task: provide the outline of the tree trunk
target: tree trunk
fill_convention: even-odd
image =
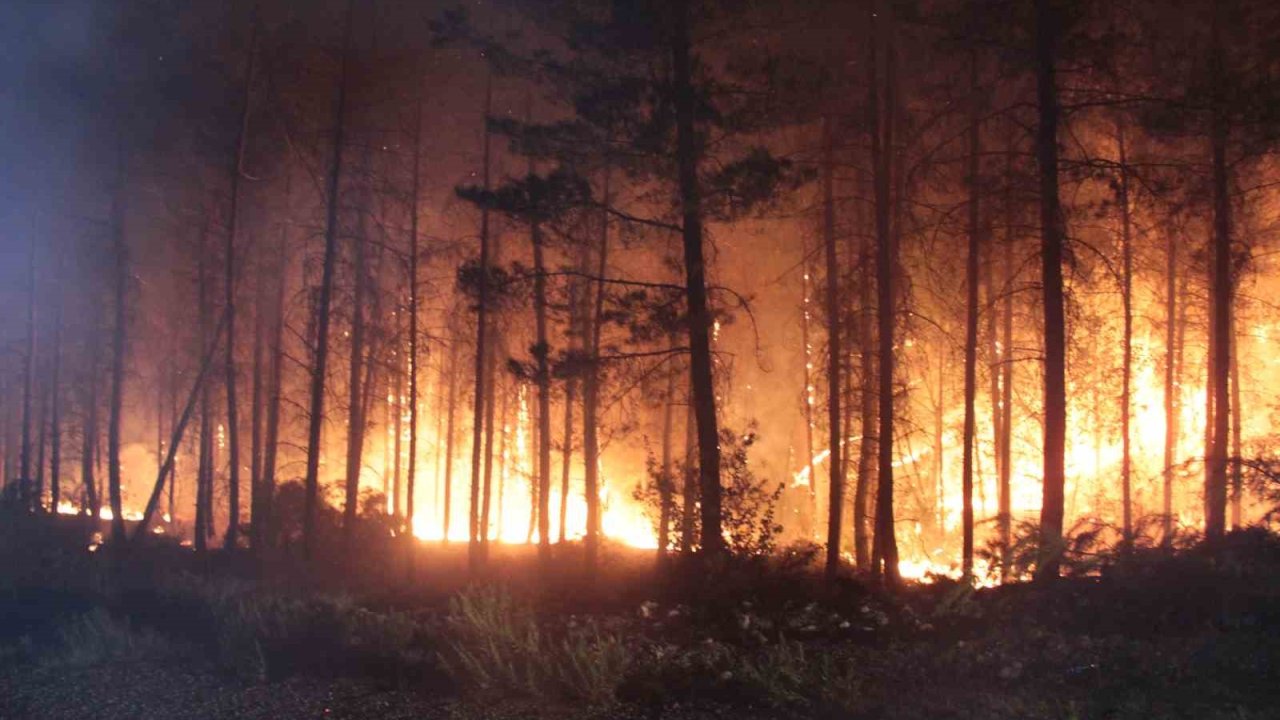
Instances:
[[[565,543],[567,530],[567,514],[573,451],[574,407],[577,397],[577,377],[571,374],[565,381],[565,396],[561,486],[560,490],[558,540],[560,544]],[[582,350],[581,325],[583,310],[580,292],[581,283],[576,279],[571,279],[569,285],[569,295],[568,302],[570,321],[569,335],[576,351],[580,354]],[[585,263],[579,262],[580,268],[585,273]]]
[[[344,538],[348,551],[352,548],[358,509],[359,484],[366,423],[363,376],[366,362],[372,364],[372,358],[365,359],[365,301],[368,288],[365,225],[362,213],[360,224],[361,234],[354,239],[354,294],[351,325],[348,393],[348,425],[345,475]]]
[[[1177,461],[1178,424],[1180,409],[1177,384],[1178,370],[1177,352],[1178,338],[1178,243],[1171,231],[1168,235],[1166,252],[1164,405],[1166,427],[1165,431],[1162,488],[1162,544],[1166,549],[1170,547],[1173,537],[1173,478]]]
[[[543,242],[539,225],[536,221],[531,227],[531,240],[534,264],[534,302],[536,337],[534,352],[536,363],[536,382],[538,390],[538,468],[537,495],[537,518],[539,542],[539,555],[544,561],[550,558],[550,507],[549,503],[551,466],[551,373],[549,363],[550,346],[547,335],[546,278],[543,254]]]
[[[303,530],[304,553],[308,559],[313,559],[316,543],[315,530],[319,485],[319,461],[322,450],[321,435],[324,418],[324,403],[329,351],[330,312],[338,239],[338,197],[343,160],[343,149],[345,137],[345,119],[356,0],[348,0],[339,81],[334,113],[334,138],[326,186],[326,212],[325,245],[318,305],[316,313],[316,343],[310,388]]]
[[[1210,360],[1206,388],[1213,409],[1206,419],[1210,430],[1206,454],[1208,470],[1204,498],[1205,542],[1216,543],[1225,535],[1230,408],[1229,383],[1231,346],[1230,337],[1232,293],[1231,256],[1230,179],[1226,156],[1229,132],[1223,99],[1216,90],[1213,99],[1211,137],[1213,214],[1213,232],[1209,250],[1210,284]],[[1225,52],[1221,35],[1221,7],[1214,3],[1210,66],[1212,77],[1225,77]]]
[[[89,512],[93,518],[99,517],[101,505],[95,477],[94,451],[98,432],[98,412],[99,408],[98,389],[99,382],[98,373],[98,353],[91,351],[86,382],[86,397],[84,402],[81,453],[81,478]],[[93,318],[95,326],[90,332],[91,339],[96,341],[98,317]],[[12,453],[6,453],[7,459]]]
[[[235,153],[230,166],[230,192],[227,234],[225,240],[224,300],[227,316],[227,340],[225,346],[225,383],[227,395],[227,434],[229,454],[229,510],[228,527],[224,542],[226,549],[235,549],[238,543],[240,516],[240,482],[237,371],[235,360],[235,324],[236,316],[235,293],[235,245],[239,222],[238,201],[251,113],[251,99],[256,56],[257,28],[256,18],[251,21],[250,42],[243,83],[239,131]]]
[[[425,77],[418,77],[417,82],[418,95],[415,110],[412,180],[410,206],[409,262],[408,266],[409,306],[408,343],[409,347],[408,374],[409,433],[404,525],[402,530],[412,542],[415,510],[418,444],[419,362],[418,331],[419,295],[418,271],[419,261],[419,204],[421,193],[421,161],[422,127]],[[394,513],[400,517],[400,491],[397,483]]]
[[[660,564],[664,564],[668,555],[672,507],[673,426],[673,413],[675,385],[675,373],[668,371],[667,376],[666,391],[664,397],[662,423],[662,456],[660,474],[658,480],[659,504],[658,542],[658,559]]]
[[[127,161],[122,142],[120,150],[119,169],[113,201],[113,239],[115,268],[114,279],[114,317],[112,347],[112,366],[108,426],[108,488],[112,519],[112,540],[119,546],[126,540],[123,514],[121,464],[121,436],[127,333],[128,256],[124,224],[125,218],[126,167]],[[24,466],[26,465],[27,439],[24,419]]]
[[[451,333],[451,341],[450,358],[448,374],[448,398],[445,459],[444,465],[443,512],[442,522],[443,526],[443,543],[448,545],[451,515],[452,493],[453,480],[452,475],[454,455],[455,427],[457,399],[457,372],[458,350],[456,337]]]
[[[843,434],[841,420],[841,374],[843,355],[840,332],[840,309],[839,266],[836,246],[834,188],[834,132],[828,116],[824,121],[824,145],[822,165],[823,223],[823,238],[825,253],[827,330],[828,340],[828,417],[830,454],[829,459],[830,478],[829,482],[828,525],[825,573],[828,581],[834,581],[840,565],[840,543],[842,527],[844,496]]]
[[[1236,325],[1236,309],[1233,303],[1229,328],[1231,352],[1229,361],[1230,365],[1231,443],[1230,462],[1231,476],[1230,481],[1231,523],[1232,529],[1240,529],[1242,525],[1242,506],[1243,484],[1241,436],[1242,432],[1242,411],[1240,403],[1240,377],[1238,347],[1239,338]]]
[[[701,190],[698,173],[703,147],[696,126],[696,96],[693,86],[694,59],[692,55],[689,28],[689,1],[681,0],[674,11],[675,21],[672,37],[672,64],[676,134],[676,163],[678,168],[683,247],[686,278],[685,286],[691,361],[691,383],[698,437],[701,535],[701,550],[707,557],[722,554],[725,548],[721,525],[720,449],[710,338],[711,316],[708,305],[703,248]]]
[[[587,360],[583,383],[583,430],[584,494],[587,514],[584,543],[586,568],[589,573],[593,573],[597,565],[601,530],[599,479],[598,409],[600,345],[606,289],[604,280],[607,268],[610,191],[610,169],[606,166],[604,174],[600,237],[597,258],[596,288],[591,297],[593,306],[584,319],[584,330],[587,346]]]
[[[488,279],[490,261],[489,214],[487,208],[481,207],[480,247],[480,283],[478,289],[477,320],[474,373],[472,452],[470,480],[469,527],[469,563],[473,572],[479,568],[481,560],[479,533],[479,504],[484,428],[485,384],[488,332]],[[486,79],[485,99],[483,109],[483,143],[482,174],[484,191],[488,191],[490,187],[490,135],[486,124],[492,108],[492,75]]]
[[[1131,486],[1132,466],[1131,416],[1132,398],[1132,349],[1133,327],[1132,286],[1133,259],[1130,196],[1125,127],[1120,121],[1117,125],[1117,134],[1120,176],[1117,191],[1122,223],[1121,243],[1122,247],[1122,265],[1123,345],[1121,396],[1121,418],[1122,452],[1121,469],[1123,528],[1123,541],[1126,548],[1133,543],[1133,530]]]
[[[896,311],[895,275],[897,262],[897,246],[890,227],[891,179],[895,93],[894,44],[891,38],[885,41],[884,112],[880,106],[880,78],[877,69],[878,43],[874,2],[871,23],[873,41],[870,46],[872,79],[869,102],[871,120],[873,170],[874,175],[877,249],[876,255],[878,338],[878,391],[879,395],[878,480],[873,574],[891,588],[899,584],[898,556],[894,525],[893,492],[894,405],[893,384],[895,363],[894,346]]]
[[[698,478],[696,463],[697,458],[696,421],[691,389],[686,391],[685,446],[684,460],[685,464],[682,493],[681,544],[681,553],[686,556],[692,556],[695,541],[695,510],[697,502]]]
[[[265,422],[263,462],[261,488],[261,537],[265,548],[274,547],[275,523],[273,510],[276,481],[282,398],[283,394],[282,379],[284,361],[285,297],[287,262],[286,250],[287,246],[286,230],[282,224],[276,279],[276,292],[272,309],[271,352]]]
[[[50,425],[50,510],[56,514],[61,497],[60,475],[61,471],[61,437],[62,433],[61,412],[61,392],[62,332],[63,300],[61,292],[55,292],[54,307],[52,358],[50,397],[50,408],[51,412]],[[59,259],[59,270],[61,267],[61,259]]]
[[[1059,113],[1055,73],[1058,22],[1049,0],[1036,0],[1036,70],[1038,123],[1036,137],[1036,155],[1039,173],[1043,301],[1045,342],[1044,391],[1044,480],[1040,527],[1042,560],[1035,571],[1038,579],[1056,578],[1059,571],[1059,549],[1062,542],[1064,513],[1066,405],[1065,390],[1065,326],[1062,263],[1064,251],[1064,230],[1059,196],[1057,132]]]
[[[972,579],[974,555],[974,517],[973,498],[974,476],[974,454],[976,438],[976,410],[975,405],[977,386],[976,370],[979,314],[979,269],[982,246],[980,234],[980,202],[981,192],[979,184],[981,141],[981,121],[978,91],[978,54],[976,49],[971,51],[969,85],[970,107],[967,168],[968,204],[968,241],[966,271],[966,323],[964,367],[964,414],[962,468],[962,571],[966,582]]]
[[[1011,144],[1005,155],[1006,167],[1006,183],[1004,191],[1005,241],[1002,272],[1003,294],[999,364],[998,399],[992,398],[998,405],[998,422],[999,432],[996,439],[996,455],[999,468],[998,487],[998,528],[1000,548],[1001,577],[1002,583],[1009,579],[1012,567],[1012,514],[1011,495],[1012,467],[1011,463],[1013,358],[1012,354],[1013,334],[1013,258],[1015,235],[1015,209],[1013,191],[1013,172],[1014,152]]]
[[[34,496],[32,481],[31,446],[31,435],[33,415],[36,338],[35,310],[36,304],[36,243],[33,234],[29,247],[27,308],[26,317],[26,345],[23,363],[23,387],[20,462],[19,495],[22,507],[27,510],[32,510],[38,503],[38,498]],[[115,222],[122,222],[118,209],[115,216]],[[116,190],[117,196],[124,191],[119,186]],[[114,232],[118,235],[123,231],[117,228]],[[117,205],[121,202],[118,196],[115,201]],[[117,240],[117,252],[121,245]],[[123,182],[123,172],[119,180]]]
[[[805,424],[805,458],[807,473],[807,484],[805,501],[799,520],[801,535],[808,541],[813,539],[813,524],[816,513],[816,473],[814,431],[814,414],[815,394],[812,357],[812,342],[810,329],[811,313],[810,285],[811,272],[808,260],[808,247],[802,247],[804,254],[802,258],[802,301],[801,328],[803,351],[803,420]]]
[[[868,520],[868,498],[875,482],[876,458],[875,434],[878,419],[875,382],[876,368],[875,326],[872,295],[874,279],[870,271],[875,253],[876,240],[873,233],[867,233],[861,251],[862,280],[859,284],[859,301],[858,316],[860,343],[860,432],[858,466],[853,508],[855,561],[858,568],[864,571],[870,569],[871,559]]]

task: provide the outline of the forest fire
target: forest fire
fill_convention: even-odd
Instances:
[[[543,706],[662,711],[744,703],[769,715],[925,718],[941,707],[1024,717],[1254,717],[1255,698],[1227,696],[1280,664],[1280,642],[1238,643],[1249,627],[1280,633],[1280,358],[1272,347],[1280,333],[1280,5],[1262,0],[796,0],[476,0],[458,4],[338,0],[72,0],[1,5],[0,190],[0,572],[0,698],[34,680],[15,667],[96,669],[153,649],[181,623],[209,626],[154,657],[186,658],[206,646],[239,677],[272,682],[296,670],[335,679],[367,666],[457,692],[528,698]],[[926,674],[935,685],[965,701],[915,697]],[[1152,688],[1128,695],[1115,687],[1145,672]],[[1214,677],[1203,694],[1182,688],[1180,678]],[[41,716],[41,696],[31,694],[16,716]]]

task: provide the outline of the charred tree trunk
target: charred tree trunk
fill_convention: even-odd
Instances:
[[[408,374],[409,430],[404,530],[406,537],[411,541],[413,537],[418,452],[419,358],[418,318],[419,308],[419,204],[421,193],[421,161],[422,125],[425,78],[419,78],[417,84],[418,94],[415,111],[412,178],[410,208],[410,225],[408,274],[409,298],[408,346],[409,351]],[[401,509],[399,487],[397,483],[394,511],[399,518]]]
[[[678,170],[684,259],[686,277],[685,290],[691,361],[691,382],[699,448],[700,530],[701,551],[708,556],[721,555],[726,548],[721,531],[721,503],[719,435],[710,339],[711,315],[708,304],[703,246],[701,190],[698,172],[703,150],[701,138],[696,129],[696,96],[693,86],[694,61],[688,25],[690,8],[687,0],[681,0],[674,11],[675,21],[672,44],[674,98],[676,129],[676,161]]]
[[[1178,344],[1178,245],[1174,233],[1169,232],[1166,252],[1165,323],[1164,407],[1166,426],[1164,442],[1164,457],[1162,485],[1162,545],[1166,548],[1170,547],[1173,537],[1173,481],[1177,456],[1177,446],[1179,433],[1178,420],[1180,409],[1177,384],[1178,370],[1177,348]]]
[[[1001,578],[1003,583],[1009,579],[1012,567],[1012,510],[1011,493],[1012,467],[1011,463],[1013,358],[1012,354],[1013,332],[1013,296],[1012,287],[1014,278],[1013,257],[1015,234],[1015,210],[1013,192],[1013,170],[1014,152],[1011,144],[1005,155],[1006,168],[1003,207],[1005,229],[1002,276],[1003,290],[1000,351],[998,355],[999,367],[998,396],[993,396],[993,402],[998,407],[997,414],[996,460],[998,465],[998,515],[997,520],[1000,549]]]
[[[23,509],[32,510],[39,504],[33,486],[31,455],[31,436],[33,416],[36,339],[35,309],[36,305],[36,243],[33,235],[29,245],[26,327],[26,346],[23,358],[23,382],[20,463],[19,496]],[[113,220],[118,223],[122,221],[118,209]],[[116,190],[117,196],[124,191],[119,186]],[[116,247],[119,252],[120,244],[117,240]],[[114,232],[118,234],[122,231],[117,228]],[[123,182],[123,173],[118,181]],[[121,202],[118,196],[114,202]]]
[[[1242,411],[1240,403],[1240,376],[1238,350],[1238,336],[1236,324],[1236,309],[1233,303],[1229,327],[1230,359],[1231,448],[1230,457],[1231,476],[1230,481],[1231,525],[1232,529],[1240,529],[1242,525],[1243,477],[1242,464]]]
[[[454,455],[455,427],[457,400],[457,380],[458,350],[456,336],[451,333],[450,341],[451,343],[448,376],[448,400],[446,432],[446,443],[444,463],[443,511],[442,516],[443,529],[442,542],[448,545],[451,514],[453,479],[452,475]]]
[[[673,415],[675,384],[675,372],[668,372],[663,406],[662,427],[662,456],[660,474],[658,480],[659,503],[658,544],[658,564],[664,564],[668,556],[672,507],[673,429]]]
[[[1057,132],[1059,117],[1056,71],[1058,21],[1050,0],[1035,0],[1037,108],[1036,154],[1039,176],[1045,361],[1044,392],[1044,482],[1040,526],[1042,558],[1035,571],[1038,579],[1056,578],[1059,571],[1058,549],[1062,542],[1064,514],[1066,405],[1065,389],[1065,324],[1062,264],[1065,240],[1059,193]]]
[[[61,398],[62,332],[63,302],[62,292],[57,292],[54,302],[53,334],[50,398],[50,511],[56,513],[61,499],[61,446],[62,430],[61,413],[62,409]]]

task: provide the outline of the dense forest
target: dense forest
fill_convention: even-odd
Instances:
[[[1120,567],[1190,556],[1221,570],[1245,540],[1272,552],[1280,489],[1280,369],[1271,344],[1280,322],[1275,151],[1280,147],[1280,6],[1256,0],[486,0],[463,5],[407,0],[65,0],[15,3],[0,11],[0,307],[0,430],[4,515],[15,548],[56,536],[115,577],[231,574],[316,589],[358,584],[421,593],[516,576],[592,595],[634,574],[646,589],[709,573],[796,573],[827,603],[856,586],[889,604],[884,625],[897,628],[903,596],[992,589],[1098,582]],[[506,607],[476,584],[450,606]]]

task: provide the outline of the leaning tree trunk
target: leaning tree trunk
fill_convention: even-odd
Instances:
[[[344,41],[334,114],[334,138],[326,186],[326,212],[325,241],[318,306],[316,312],[316,341],[310,388],[303,527],[304,552],[308,559],[313,558],[316,544],[315,529],[319,489],[319,463],[321,452],[321,435],[324,417],[324,403],[328,361],[333,278],[336,264],[338,233],[338,196],[343,160],[343,149],[345,137],[345,119],[356,0],[349,0],[345,22]]]
[[[714,556],[724,553],[725,543],[721,528],[720,447],[710,339],[711,316],[708,305],[703,245],[701,190],[698,174],[702,150],[696,127],[697,96],[693,86],[694,61],[688,24],[690,9],[688,0],[681,0],[675,10],[675,25],[672,35],[672,65],[676,135],[676,162],[678,171],[684,260],[686,277],[685,292],[691,363],[691,379],[699,449],[700,518],[701,551],[706,555]]]
[[[1058,549],[1062,543],[1064,512],[1066,405],[1065,387],[1065,325],[1062,263],[1064,252],[1064,232],[1059,193],[1057,132],[1059,112],[1055,73],[1058,22],[1049,0],[1036,0],[1036,70],[1038,123],[1036,137],[1036,153],[1039,175],[1045,364],[1044,369],[1044,480],[1040,523],[1041,561],[1036,570],[1037,579],[1049,579],[1058,577],[1060,561]]]

